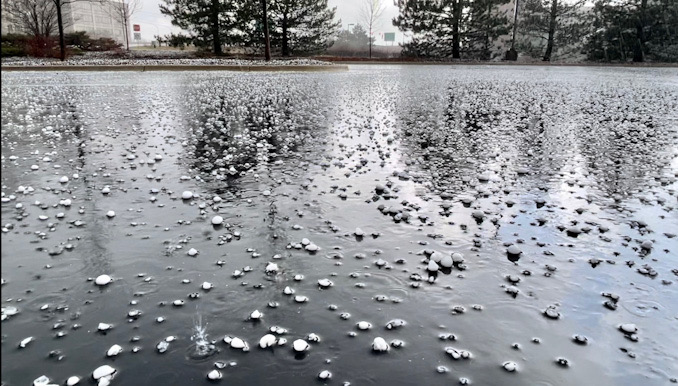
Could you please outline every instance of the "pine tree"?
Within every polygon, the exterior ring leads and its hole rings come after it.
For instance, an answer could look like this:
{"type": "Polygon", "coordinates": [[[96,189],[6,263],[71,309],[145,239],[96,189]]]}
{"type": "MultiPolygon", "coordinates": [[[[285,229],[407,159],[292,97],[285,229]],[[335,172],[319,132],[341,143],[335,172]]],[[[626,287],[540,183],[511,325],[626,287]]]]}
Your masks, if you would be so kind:
{"type": "Polygon", "coordinates": [[[581,9],[585,0],[580,0],[574,3],[568,3],[562,0],[525,0],[519,17],[519,49],[533,56],[540,56],[543,61],[550,61],[554,55],[554,50],[563,50],[563,55],[567,55],[579,49],[578,45],[586,31],[586,20],[581,9]]]}
{"type": "Polygon", "coordinates": [[[270,0],[269,7],[269,16],[271,32],[271,44],[280,47],[282,56],[289,56],[293,53],[298,55],[321,52],[331,46],[333,37],[337,34],[341,22],[334,20],[336,8],[328,8],[328,0],[270,0]]]}
{"type": "Polygon", "coordinates": [[[197,46],[212,46],[214,53],[218,55],[222,53],[222,45],[237,42],[237,35],[234,30],[238,24],[237,12],[239,4],[234,0],[163,0],[165,4],[160,5],[160,13],[170,16],[172,24],[188,31],[197,46]]]}
{"type": "Polygon", "coordinates": [[[468,54],[475,58],[483,60],[489,60],[501,53],[493,52],[495,47],[494,43],[500,36],[509,34],[509,18],[507,13],[499,10],[500,5],[508,4],[509,0],[476,0],[470,3],[470,18],[466,32],[468,49],[468,54]]]}
{"type": "Polygon", "coordinates": [[[673,62],[678,61],[678,7],[675,0],[625,0],[621,1],[599,0],[594,5],[592,26],[594,31],[588,38],[585,49],[590,60],[625,61],[631,59],[635,62],[641,62],[647,60],[655,60],[673,62]]]}
{"type": "Polygon", "coordinates": [[[492,46],[497,38],[507,32],[508,24],[508,18],[498,10],[499,6],[508,2],[507,0],[397,0],[396,4],[399,8],[399,16],[393,19],[393,24],[404,32],[410,32],[414,34],[411,41],[404,46],[404,54],[425,57],[451,57],[456,59],[461,58],[462,52],[465,57],[487,59],[491,57],[492,46]]]}

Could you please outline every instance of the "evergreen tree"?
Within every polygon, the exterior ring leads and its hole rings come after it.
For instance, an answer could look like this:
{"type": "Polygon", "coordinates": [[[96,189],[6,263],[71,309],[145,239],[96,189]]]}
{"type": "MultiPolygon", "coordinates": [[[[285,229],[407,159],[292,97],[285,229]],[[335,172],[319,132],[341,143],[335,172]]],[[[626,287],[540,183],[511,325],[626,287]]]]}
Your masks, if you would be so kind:
{"type": "Polygon", "coordinates": [[[461,58],[462,52],[466,57],[486,59],[490,58],[494,41],[501,35],[506,33],[508,26],[508,18],[497,9],[501,4],[505,4],[508,0],[397,0],[396,4],[399,8],[399,16],[393,19],[393,24],[404,32],[410,32],[414,34],[411,41],[404,45],[404,54],[423,57],[444,57],[461,58]]]}
{"type": "MultiPolygon", "coordinates": [[[[267,18],[269,27],[271,48],[279,52],[284,56],[289,56],[293,53],[299,55],[315,53],[323,51],[331,45],[341,23],[334,20],[336,9],[327,7],[328,0],[268,0],[267,18]]],[[[242,32],[238,40],[243,46],[251,48],[257,51],[263,49],[263,22],[262,9],[260,0],[244,0],[238,13],[239,24],[237,29],[242,32]]]]}
{"type": "Polygon", "coordinates": [[[170,16],[172,24],[188,31],[193,39],[196,46],[212,46],[214,53],[218,55],[222,53],[222,45],[235,43],[237,35],[234,30],[238,24],[238,17],[239,4],[234,0],[163,0],[165,4],[160,5],[160,13],[170,16]]]}
{"type": "Polygon", "coordinates": [[[269,7],[269,16],[271,32],[271,44],[280,47],[282,56],[289,56],[293,53],[298,55],[321,52],[331,46],[333,37],[337,34],[341,21],[334,21],[336,8],[328,8],[328,0],[270,0],[269,7]]]}
{"type": "Polygon", "coordinates": [[[582,11],[584,0],[580,0],[574,3],[568,3],[563,0],[524,0],[519,19],[519,29],[518,33],[520,37],[518,46],[520,50],[526,52],[532,56],[539,56],[544,61],[551,61],[555,50],[562,49],[564,56],[581,48],[577,46],[586,32],[585,18],[582,11]]]}
{"type": "Polygon", "coordinates": [[[368,46],[370,40],[366,30],[361,24],[357,24],[350,30],[342,30],[337,34],[337,38],[335,42],[336,45],[349,46],[359,48],[364,48],[368,46]]]}
{"type": "Polygon", "coordinates": [[[469,55],[482,60],[489,60],[501,52],[494,52],[494,43],[500,36],[509,34],[510,25],[508,13],[499,11],[500,6],[508,3],[510,0],[476,0],[470,3],[470,19],[468,23],[468,28],[466,33],[469,55]]]}
{"type": "Polygon", "coordinates": [[[646,60],[653,60],[673,62],[678,61],[678,5],[675,0],[625,0],[621,1],[599,0],[594,5],[592,26],[594,31],[588,38],[585,49],[590,60],[625,61],[631,59],[635,62],[642,62],[646,60]]]}

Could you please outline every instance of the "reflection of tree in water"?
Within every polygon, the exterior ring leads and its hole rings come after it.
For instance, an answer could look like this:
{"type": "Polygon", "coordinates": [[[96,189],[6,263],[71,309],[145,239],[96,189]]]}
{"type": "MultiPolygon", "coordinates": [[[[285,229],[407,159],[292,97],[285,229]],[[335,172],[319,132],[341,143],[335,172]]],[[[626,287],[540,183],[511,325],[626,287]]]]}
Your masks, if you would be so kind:
{"type": "Polygon", "coordinates": [[[615,90],[598,90],[583,101],[581,111],[583,122],[578,128],[578,140],[590,172],[594,175],[599,186],[608,196],[619,196],[623,197],[638,191],[644,186],[643,181],[650,177],[659,177],[670,164],[672,142],[670,129],[667,124],[664,115],[676,107],[674,102],[678,96],[662,89],[637,89],[631,90],[617,89],[615,90]]]}
{"type": "Polygon", "coordinates": [[[237,176],[260,163],[291,155],[297,152],[303,143],[313,140],[317,130],[325,126],[322,114],[322,98],[315,86],[299,79],[280,79],[274,84],[269,79],[251,78],[234,78],[230,83],[205,84],[197,88],[196,101],[190,102],[200,107],[191,131],[192,136],[190,145],[194,157],[194,166],[202,172],[219,174],[223,176],[237,176]]]}
{"type": "MultiPolygon", "coordinates": [[[[419,95],[414,98],[405,98],[398,117],[405,144],[413,159],[419,158],[424,161],[418,166],[430,169],[434,188],[454,194],[464,189],[468,181],[463,178],[475,173],[478,167],[491,159],[497,148],[501,147],[503,133],[501,129],[502,119],[514,106],[506,102],[506,92],[497,85],[488,82],[477,81],[469,83],[454,82],[445,89],[445,98],[433,99],[419,95]],[[422,99],[428,103],[421,104],[422,99]]],[[[416,90],[423,93],[428,90],[416,90]]]]}

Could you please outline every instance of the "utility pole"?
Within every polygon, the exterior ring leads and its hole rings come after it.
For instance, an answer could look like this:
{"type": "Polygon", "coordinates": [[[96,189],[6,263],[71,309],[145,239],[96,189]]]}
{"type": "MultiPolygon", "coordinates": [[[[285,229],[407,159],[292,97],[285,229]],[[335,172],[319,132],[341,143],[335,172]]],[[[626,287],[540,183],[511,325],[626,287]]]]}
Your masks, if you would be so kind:
{"type": "Polygon", "coordinates": [[[267,5],[266,0],[261,0],[263,11],[263,25],[265,41],[265,58],[266,62],[271,60],[270,45],[269,31],[268,27],[267,12],[267,5]]]}

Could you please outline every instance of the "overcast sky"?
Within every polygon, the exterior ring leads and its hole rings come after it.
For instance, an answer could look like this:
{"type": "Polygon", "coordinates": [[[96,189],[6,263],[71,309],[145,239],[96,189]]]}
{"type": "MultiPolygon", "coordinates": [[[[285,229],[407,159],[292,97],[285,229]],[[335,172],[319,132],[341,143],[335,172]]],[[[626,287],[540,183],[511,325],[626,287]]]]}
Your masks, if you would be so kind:
{"type": "MultiPolygon", "coordinates": [[[[152,40],[154,35],[165,35],[171,32],[180,32],[180,29],[172,25],[169,18],[160,13],[159,8],[159,4],[163,3],[162,0],[141,0],[142,7],[133,15],[132,24],[139,24],[141,28],[141,34],[142,40],[147,41],[152,40]]],[[[367,0],[329,0],[330,7],[337,7],[336,18],[341,20],[341,28],[347,29],[349,24],[354,24],[361,23],[361,7],[367,0]]],[[[382,0],[385,10],[379,21],[379,26],[375,28],[374,35],[376,39],[376,44],[383,43],[383,38],[381,34],[384,32],[396,32],[396,42],[401,42],[403,36],[391,23],[391,19],[397,15],[397,9],[392,0],[382,0]]]]}

